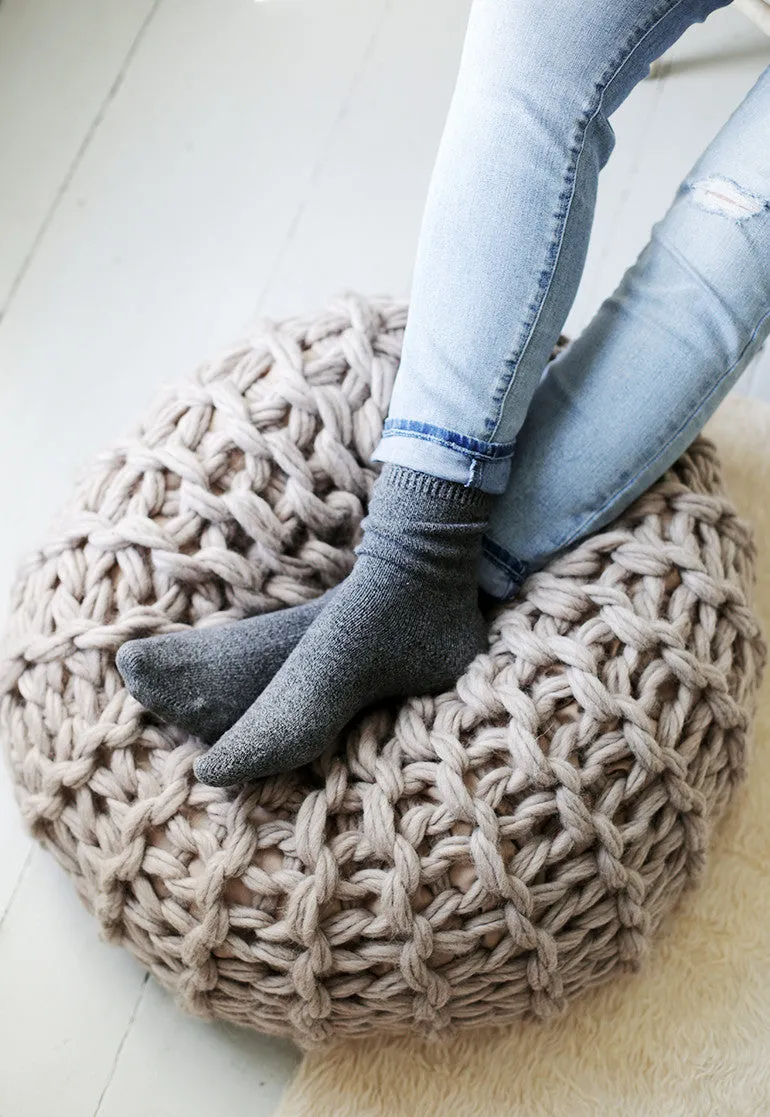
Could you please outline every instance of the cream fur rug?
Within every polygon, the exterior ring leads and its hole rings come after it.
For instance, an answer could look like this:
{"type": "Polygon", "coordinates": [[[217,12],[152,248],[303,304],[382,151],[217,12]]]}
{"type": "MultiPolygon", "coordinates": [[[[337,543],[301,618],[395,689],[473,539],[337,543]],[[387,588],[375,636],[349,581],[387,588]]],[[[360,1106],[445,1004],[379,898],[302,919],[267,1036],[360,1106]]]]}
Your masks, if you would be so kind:
{"type": "MultiPolygon", "coordinates": [[[[545,1025],[525,1023],[507,1029],[464,1034],[448,1042],[424,1044],[411,1038],[347,1043],[307,1055],[279,1110],[279,1117],[530,1117],[757,1117],[770,1113],[770,671],[761,692],[748,784],[736,797],[720,831],[705,882],[697,892],[688,895],[670,921],[641,974],[590,992],[564,1017],[545,1025]]],[[[759,549],[757,603],[767,634],[770,630],[770,405],[732,397],[722,407],[706,432],[717,442],[731,493],[740,512],[754,523],[759,549]]]]}

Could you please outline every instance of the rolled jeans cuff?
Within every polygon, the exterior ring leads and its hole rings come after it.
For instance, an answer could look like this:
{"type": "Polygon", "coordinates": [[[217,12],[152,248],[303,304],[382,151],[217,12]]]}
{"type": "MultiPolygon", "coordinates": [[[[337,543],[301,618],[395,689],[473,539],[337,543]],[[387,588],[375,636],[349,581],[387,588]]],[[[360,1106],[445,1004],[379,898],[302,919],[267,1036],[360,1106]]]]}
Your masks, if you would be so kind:
{"type": "Polygon", "coordinates": [[[509,478],[514,444],[486,442],[442,428],[414,420],[386,419],[382,437],[372,456],[373,461],[390,462],[494,494],[504,493],[509,478]]]}
{"type": "Polygon", "coordinates": [[[489,595],[500,601],[509,601],[517,595],[522,584],[531,571],[527,565],[508,552],[493,540],[486,536],[482,542],[482,553],[478,570],[478,583],[489,595]]]}

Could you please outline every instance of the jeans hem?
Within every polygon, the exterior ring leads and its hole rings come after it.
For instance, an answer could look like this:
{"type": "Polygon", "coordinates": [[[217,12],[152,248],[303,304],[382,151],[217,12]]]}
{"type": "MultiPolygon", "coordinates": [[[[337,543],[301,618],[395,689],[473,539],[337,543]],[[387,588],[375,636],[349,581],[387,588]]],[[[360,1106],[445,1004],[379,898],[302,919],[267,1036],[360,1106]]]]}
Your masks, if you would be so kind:
{"type": "Polygon", "coordinates": [[[487,593],[501,601],[506,601],[516,596],[522,584],[531,571],[525,563],[518,559],[488,537],[482,539],[482,556],[479,566],[478,580],[480,585],[487,593]]]}
{"type": "Polygon", "coordinates": [[[412,420],[397,420],[387,419],[381,439],[372,456],[372,460],[397,464],[497,495],[504,493],[510,474],[514,443],[489,443],[439,427],[412,420]]]}

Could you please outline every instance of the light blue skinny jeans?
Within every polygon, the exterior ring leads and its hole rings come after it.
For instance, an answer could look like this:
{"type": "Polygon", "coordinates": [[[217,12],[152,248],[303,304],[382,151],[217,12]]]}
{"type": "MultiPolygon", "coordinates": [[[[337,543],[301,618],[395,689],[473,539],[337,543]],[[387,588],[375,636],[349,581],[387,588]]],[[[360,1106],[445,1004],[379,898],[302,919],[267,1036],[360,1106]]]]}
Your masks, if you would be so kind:
{"type": "Polygon", "coordinates": [[[723,5],[725,0],[474,0],[455,91],[428,193],[402,356],[383,437],[373,456],[499,494],[483,551],[479,584],[500,600],[514,595],[525,575],[588,533],[607,524],[663,473],[689,445],[761,345],[770,328],[770,67],[694,166],[639,258],[571,347],[545,369],[575,296],[585,260],[600,173],[612,150],[615,137],[608,119],[659,56],[690,26],[723,5]]]}

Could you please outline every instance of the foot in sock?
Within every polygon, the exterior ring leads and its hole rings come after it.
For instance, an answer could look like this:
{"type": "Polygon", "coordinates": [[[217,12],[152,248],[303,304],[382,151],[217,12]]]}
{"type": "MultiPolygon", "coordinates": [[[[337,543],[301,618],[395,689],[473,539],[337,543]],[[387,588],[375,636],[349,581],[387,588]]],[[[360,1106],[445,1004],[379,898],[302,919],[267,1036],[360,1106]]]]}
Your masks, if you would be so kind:
{"type": "Polygon", "coordinates": [[[492,498],[481,491],[395,465],[386,465],[376,483],[355,567],[252,706],[194,766],[201,782],[221,787],[296,767],[316,758],[360,710],[374,702],[403,695],[433,693],[450,688],[474,657],[486,647],[486,626],[478,606],[476,577],[482,537],[486,530],[492,498]]]}
{"type": "Polygon", "coordinates": [[[143,705],[166,721],[179,726],[208,743],[215,741],[240,718],[267,685],[318,615],[334,596],[335,588],[308,603],[268,613],[216,628],[193,629],[182,632],[128,641],[118,651],[116,663],[130,693],[143,705]]]}

